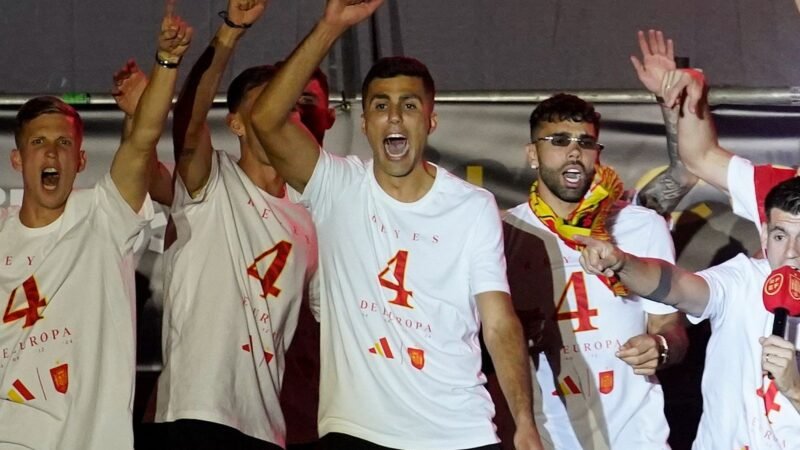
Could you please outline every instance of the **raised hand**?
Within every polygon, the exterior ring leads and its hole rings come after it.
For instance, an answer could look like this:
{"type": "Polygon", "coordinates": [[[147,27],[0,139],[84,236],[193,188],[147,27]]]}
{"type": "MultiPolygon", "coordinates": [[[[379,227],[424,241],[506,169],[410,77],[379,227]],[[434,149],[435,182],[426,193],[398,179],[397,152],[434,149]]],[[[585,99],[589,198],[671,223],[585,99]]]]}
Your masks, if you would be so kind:
{"type": "Polygon", "coordinates": [[[623,344],[615,355],[634,369],[634,373],[638,375],[651,375],[655,374],[660,358],[660,351],[658,345],[657,338],[652,335],[646,334],[642,334],[633,337],[623,344]]]}
{"type": "Polygon", "coordinates": [[[678,69],[667,72],[663,78],[660,92],[666,106],[671,108],[680,104],[681,98],[685,95],[683,102],[684,107],[691,113],[697,115],[701,105],[705,100],[705,96],[707,88],[704,76],[699,70],[693,69],[678,69]]]}
{"type": "Polygon", "coordinates": [[[383,3],[383,0],[328,0],[322,21],[329,25],[344,29],[348,28],[362,21],[373,14],[378,7],[383,3]]]}
{"type": "Polygon", "coordinates": [[[579,260],[581,265],[587,273],[609,277],[614,276],[616,271],[620,270],[624,264],[625,254],[610,242],[597,240],[593,238],[578,235],[574,237],[575,241],[584,247],[579,260]]]}
{"type": "Polygon", "coordinates": [[[134,59],[129,59],[113,76],[114,85],[111,93],[119,108],[128,116],[133,116],[142,94],[148,82],[147,76],[140,69],[134,59]]]}
{"type": "Polygon", "coordinates": [[[800,376],[798,369],[796,358],[796,349],[792,343],[784,339],[777,336],[761,337],[758,342],[762,345],[762,354],[761,363],[763,372],[772,374],[779,391],[788,397],[795,397],[800,395],[800,376]]]}
{"type": "Polygon", "coordinates": [[[674,59],[674,45],[671,39],[665,40],[663,33],[659,30],[651,30],[647,31],[647,37],[643,31],[638,31],[638,41],[642,56],[641,60],[632,55],[630,59],[637,73],[639,79],[648,90],[656,95],[660,94],[662,82],[665,74],[676,69],[676,65],[674,59]]]}
{"type": "Polygon", "coordinates": [[[235,24],[243,26],[249,26],[257,22],[264,12],[268,4],[268,0],[228,0],[227,13],[228,19],[235,24]]]}
{"type": "Polygon", "coordinates": [[[179,62],[181,58],[188,48],[194,30],[189,26],[178,16],[174,15],[175,0],[167,0],[165,15],[162,21],[158,45],[158,55],[160,59],[173,63],[179,62]]]}

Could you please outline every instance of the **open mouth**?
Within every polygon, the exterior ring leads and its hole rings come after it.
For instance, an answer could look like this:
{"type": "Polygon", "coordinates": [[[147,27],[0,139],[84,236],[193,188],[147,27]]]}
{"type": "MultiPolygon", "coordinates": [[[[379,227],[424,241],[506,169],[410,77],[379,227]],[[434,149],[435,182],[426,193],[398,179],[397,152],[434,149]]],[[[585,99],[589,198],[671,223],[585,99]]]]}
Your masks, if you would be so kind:
{"type": "Polygon", "coordinates": [[[399,159],[406,155],[409,150],[408,140],[403,134],[391,134],[385,138],[383,142],[385,152],[389,157],[391,159],[399,159]]]}
{"type": "Polygon", "coordinates": [[[585,176],[585,172],[578,168],[570,168],[562,172],[562,177],[566,186],[570,188],[576,188],[580,186],[585,176]]]}
{"type": "Polygon", "coordinates": [[[57,169],[50,167],[44,169],[41,174],[42,184],[46,190],[54,190],[57,188],[60,177],[60,175],[57,169]]]}

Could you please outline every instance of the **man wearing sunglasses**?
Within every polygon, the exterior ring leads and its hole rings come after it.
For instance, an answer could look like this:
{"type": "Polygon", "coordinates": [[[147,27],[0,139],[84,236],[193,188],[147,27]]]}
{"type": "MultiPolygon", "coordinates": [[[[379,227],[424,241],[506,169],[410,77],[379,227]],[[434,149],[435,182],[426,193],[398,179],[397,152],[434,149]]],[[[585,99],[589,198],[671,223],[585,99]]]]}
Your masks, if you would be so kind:
{"type": "Polygon", "coordinates": [[[619,201],[624,186],[613,170],[598,163],[603,146],[598,142],[599,118],[592,105],[573,95],[558,94],[542,102],[533,112],[530,119],[531,142],[526,149],[531,167],[538,171],[538,180],[533,184],[529,201],[510,210],[504,221],[505,246],[511,294],[528,338],[534,382],[534,413],[545,448],[577,448],[646,449],[667,448],[668,427],[663,411],[663,393],[654,375],[657,370],[682,358],[688,344],[681,316],[675,310],[629,294],[618,279],[585,274],[579,263],[580,247],[574,236],[591,236],[601,240],[611,240],[632,253],[672,261],[675,255],[665,220],[647,208],[626,205],[619,201]]]}

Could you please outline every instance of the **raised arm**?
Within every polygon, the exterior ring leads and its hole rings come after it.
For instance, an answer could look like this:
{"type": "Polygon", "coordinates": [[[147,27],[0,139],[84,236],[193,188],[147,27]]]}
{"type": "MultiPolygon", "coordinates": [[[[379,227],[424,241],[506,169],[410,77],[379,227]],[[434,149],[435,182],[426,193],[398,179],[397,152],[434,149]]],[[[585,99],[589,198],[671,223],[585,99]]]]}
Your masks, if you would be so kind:
{"type": "MultiPolygon", "coordinates": [[[[131,133],[134,115],[142,94],[148,83],[147,77],[140,69],[134,59],[129,59],[113,76],[114,86],[112,90],[112,95],[121,111],[125,114],[121,139],[121,143],[125,141],[131,133]]],[[[166,167],[159,161],[157,152],[153,151],[150,161],[150,180],[148,190],[152,199],[166,206],[171,205],[173,194],[172,176],[166,167]]]]}
{"type": "Polygon", "coordinates": [[[203,187],[207,181],[211,169],[212,146],[207,117],[225,71],[237,44],[248,28],[254,24],[262,15],[267,5],[267,0],[229,0],[226,12],[227,18],[219,27],[210,44],[192,68],[186,80],[176,103],[173,115],[173,140],[175,153],[176,169],[188,191],[192,193],[203,187]]]}
{"type": "Polygon", "coordinates": [[[672,306],[688,314],[699,316],[705,311],[710,295],[708,284],[699,276],[659,259],[651,258],[641,258],[624,252],[609,242],[601,241],[588,237],[576,236],[576,241],[585,246],[580,258],[581,265],[588,273],[610,277],[616,275],[630,292],[645,298],[672,306]]]}
{"type": "Polygon", "coordinates": [[[137,211],[141,208],[148,189],[153,156],[158,141],[163,131],[164,123],[169,111],[177,75],[177,65],[188,46],[191,39],[192,30],[178,17],[173,15],[174,1],[169,0],[161,27],[158,50],[156,56],[158,62],[154,67],[150,81],[144,91],[134,114],[130,134],[124,139],[115,155],[111,168],[111,177],[123,197],[133,210],[137,211]]]}
{"type": "Polygon", "coordinates": [[[680,69],[667,72],[662,80],[661,95],[666,106],[676,110],[680,107],[680,116],[678,122],[679,157],[689,170],[701,179],[728,193],[727,172],[732,154],[720,146],[708,104],[708,89],[702,72],[692,69],[680,69]]]}
{"type": "Polygon", "coordinates": [[[252,109],[252,121],[254,129],[272,164],[291,187],[300,192],[303,191],[312,174],[319,156],[319,144],[300,121],[299,115],[295,111],[295,105],[315,70],[320,64],[338,38],[349,28],[370,16],[382,4],[383,0],[328,0],[324,14],[311,32],[299,45],[257,99],[252,109]]]}
{"type": "Polygon", "coordinates": [[[519,449],[543,449],[532,415],[532,388],[528,353],[525,344],[521,325],[512,305],[509,295],[503,292],[491,291],[477,295],[477,303],[482,324],[484,341],[496,370],[497,377],[515,423],[514,448],[519,449]]]}
{"type": "MultiPolygon", "coordinates": [[[[641,189],[638,195],[638,203],[663,215],[671,213],[676,207],[682,198],[690,191],[697,181],[697,177],[690,173],[681,161],[678,154],[678,108],[672,109],[660,102],[659,104],[666,128],[667,152],[669,159],[669,166],[641,189]]],[[[643,31],[638,31],[638,41],[642,56],[641,61],[635,56],[631,56],[631,61],[639,79],[646,88],[659,99],[661,91],[661,83],[666,73],[676,69],[673,40],[664,38],[663,32],[656,30],[649,30],[646,35],[643,31]]]]}

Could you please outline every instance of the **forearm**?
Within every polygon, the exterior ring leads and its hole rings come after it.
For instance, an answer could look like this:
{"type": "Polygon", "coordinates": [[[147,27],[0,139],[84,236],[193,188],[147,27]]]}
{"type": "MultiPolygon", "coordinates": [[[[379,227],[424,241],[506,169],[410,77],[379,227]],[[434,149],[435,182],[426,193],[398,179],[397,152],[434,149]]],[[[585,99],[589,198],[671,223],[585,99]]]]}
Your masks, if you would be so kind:
{"type": "Polygon", "coordinates": [[[728,162],[731,156],[729,152],[719,146],[718,140],[708,103],[702,103],[698,108],[697,115],[684,109],[678,120],[677,134],[679,142],[678,151],[681,160],[692,174],[722,190],[727,192],[727,172],[728,162]]]}
{"type": "Polygon", "coordinates": [[[128,139],[130,135],[133,128],[133,117],[127,114],[125,114],[123,121],[123,128],[121,136],[121,143],[128,139]]]}
{"type": "Polygon", "coordinates": [[[674,211],[681,200],[692,188],[697,183],[697,178],[685,166],[680,159],[678,152],[678,112],[663,105],[660,105],[665,124],[667,147],[667,153],[669,160],[669,166],[641,189],[638,195],[639,204],[655,211],[661,215],[667,215],[674,211]]]}
{"type": "Polygon", "coordinates": [[[532,389],[530,367],[521,326],[517,318],[514,316],[507,319],[502,327],[490,327],[484,329],[484,339],[496,371],[498,380],[517,428],[528,425],[535,429],[532,413],[532,389]]]}
{"type": "Polygon", "coordinates": [[[129,145],[149,158],[149,153],[153,151],[163,131],[164,123],[169,112],[177,76],[177,70],[173,68],[166,68],[156,63],[151,75],[150,81],[144,91],[138,105],[132,121],[132,128],[127,140],[129,145]]]}
{"type": "Polygon", "coordinates": [[[244,33],[244,29],[235,29],[222,24],[210,44],[192,68],[185,82],[182,90],[176,102],[173,117],[173,136],[176,162],[184,148],[196,148],[199,140],[204,139],[208,131],[207,124],[207,117],[219,88],[223,76],[239,40],[244,33]]]}
{"type": "Polygon", "coordinates": [[[630,292],[653,301],[673,306],[683,312],[697,316],[702,314],[708,302],[709,294],[708,286],[702,278],[679,267],[659,259],[651,258],[642,258],[625,253],[622,268],[616,271],[617,275],[630,292]]]}
{"type": "Polygon", "coordinates": [[[252,113],[253,123],[260,139],[268,141],[273,132],[288,124],[290,115],[310,78],[336,41],[346,29],[329,25],[324,20],[319,22],[308,36],[302,41],[257,99],[253,107],[252,113]]]}

